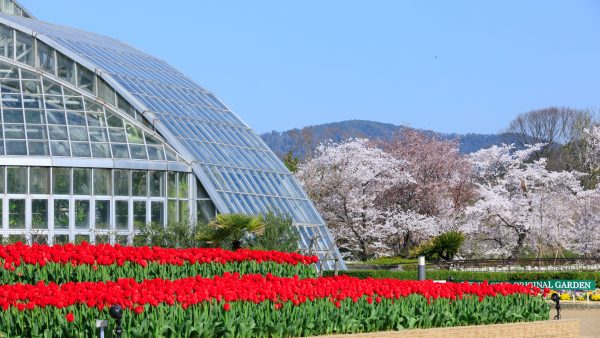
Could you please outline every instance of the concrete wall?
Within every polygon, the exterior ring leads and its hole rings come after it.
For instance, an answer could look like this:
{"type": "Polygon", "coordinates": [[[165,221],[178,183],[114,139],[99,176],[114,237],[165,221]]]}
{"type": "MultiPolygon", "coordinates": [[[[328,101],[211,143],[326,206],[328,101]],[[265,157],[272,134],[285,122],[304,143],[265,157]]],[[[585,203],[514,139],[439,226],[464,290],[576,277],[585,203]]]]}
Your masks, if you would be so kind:
{"type": "Polygon", "coordinates": [[[429,338],[447,338],[451,337],[470,338],[531,338],[535,337],[546,338],[571,338],[580,337],[579,320],[552,320],[535,322],[485,325],[444,328],[422,329],[400,331],[380,332],[364,334],[342,335],[338,335],[326,336],[333,338],[429,338]]]}

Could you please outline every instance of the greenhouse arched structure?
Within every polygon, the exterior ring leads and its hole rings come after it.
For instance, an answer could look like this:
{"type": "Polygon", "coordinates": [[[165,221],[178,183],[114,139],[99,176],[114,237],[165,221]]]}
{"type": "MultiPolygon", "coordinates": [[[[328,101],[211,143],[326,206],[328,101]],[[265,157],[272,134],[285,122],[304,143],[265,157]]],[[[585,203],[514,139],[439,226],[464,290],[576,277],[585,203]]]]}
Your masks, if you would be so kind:
{"type": "Polygon", "coordinates": [[[241,213],[254,215],[273,211],[291,216],[301,235],[300,250],[318,255],[326,268],[346,268],[324,221],[295,178],[256,133],[215,96],[163,61],[112,38],[37,20],[14,0],[0,0],[0,201],[2,237],[42,243],[74,242],[84,240],[91,242],[131,243],[138,224],[179,221],[206,222],[219,213],[241,213]]]}

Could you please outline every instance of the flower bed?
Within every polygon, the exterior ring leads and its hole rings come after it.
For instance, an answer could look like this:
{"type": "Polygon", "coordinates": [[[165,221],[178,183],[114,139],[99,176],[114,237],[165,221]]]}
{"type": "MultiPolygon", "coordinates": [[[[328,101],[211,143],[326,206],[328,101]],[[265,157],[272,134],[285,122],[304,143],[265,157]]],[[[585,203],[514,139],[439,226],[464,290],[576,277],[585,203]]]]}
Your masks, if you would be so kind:
{"type": "Polygon", "coordinates": [[[228,272],[238,272],[243,274],[270,273],[280,276],[292,276],[297,275],[303,278],[316,276],[316,270],[313,264],[318,261],[317,257],[271,251],[246,250],[230,251],[219,249],[172,249],[156,247],[125,247],[117,245],[90,245],[86,243],[75,245],[71,244],[50,246],[42,245],[29,246],[18,243],[11,245],[0,245],[0,283],[35,283],[39,281],[62,283],[73,281],[105,281],[120,278],[134,278],[138,281],[156,278],[178,279],[197,275],[210,277],[228,272]]]}
{"type": "Polygon", "coordinates": [[[548,291],[548,295],[555,293],[559,294],[560,300],[573,301],[588,301],[600,302],[600,289],[597,289],[593,291],[576,291],[554,290],[548,291]]]}
{"type": "Polygon", "coordinates": [[[358,279],[345,276],[303,279],[256,275],[226,274],[212,278],[193,277],[174,280],[156,279],[137,282],[133,279],[123,279],[113,282],[91,282],[29,285],[19,284],[0,286],[0,306],[4,311],[0,319],[0,332],[10,336],[25,336],[50,335],[91,336],[95,333],[94,319],[107,318],[107,306],[118,303],[125,308],[124,325],[130,336],[164,336],[179,337],[228,335],[239,337],[272,336],[300,336],[339,333],[366,332],[407,328],[417,328],[526,321],[548,319],[549,307],[539,295],[540,290],[534,287],[509,284],[438,283],[381,279],[358,279]]]}

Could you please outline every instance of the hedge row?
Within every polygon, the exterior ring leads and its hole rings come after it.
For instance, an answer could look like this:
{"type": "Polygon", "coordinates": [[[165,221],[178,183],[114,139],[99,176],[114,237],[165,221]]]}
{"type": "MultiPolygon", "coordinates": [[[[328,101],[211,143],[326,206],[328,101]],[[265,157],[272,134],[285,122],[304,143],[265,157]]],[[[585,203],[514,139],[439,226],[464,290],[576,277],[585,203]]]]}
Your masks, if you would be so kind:
{"type": "MultiPolygon", "coordinates": [[[[588,271],[581,272],[573,271],[539,272],[473,272],[461,271],[439,270],[426,271],[426,278],[436,280],[445,280],[451,277],[457,282],[468,280],[508,281],[519,280],[549,280],[553,279],[568,280],[596,280],[596,285],[600,285],[600,272],[588,271]]],[[[406,280],[413,280],[417,279],[417,271],[373,270],[345,270],[338,273],[364,279],[369,277],[376,278],[388,278],[406,280]]],[[[324,275],[334,275],[333,271],[324,271],[324,275]]]]}

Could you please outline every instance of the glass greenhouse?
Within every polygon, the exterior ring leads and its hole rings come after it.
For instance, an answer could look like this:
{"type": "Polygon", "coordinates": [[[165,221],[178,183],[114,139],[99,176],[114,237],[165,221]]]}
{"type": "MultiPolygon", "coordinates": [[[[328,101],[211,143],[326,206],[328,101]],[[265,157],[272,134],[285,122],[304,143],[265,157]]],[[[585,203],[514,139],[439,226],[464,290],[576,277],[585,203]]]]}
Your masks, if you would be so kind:
{"type": "Polygon", "coordinates": [[[0,0],[0,225],[5,239],[42,243],[75,242],[85,240],[91,242],[131,243],[138,224],[157,223],[164,225],[169,222],[190,219],[194,222],[206,222],[219,213],[260,214],[271,210],[291,215],[301,235],[301,250],[319,255],[327,268],[345,268],[325,223],[295,178],[254,131],[212,94],[163,61],[111,38],[37,20],[14,0],[0,0]]]}

